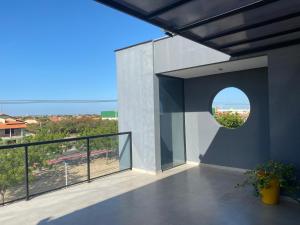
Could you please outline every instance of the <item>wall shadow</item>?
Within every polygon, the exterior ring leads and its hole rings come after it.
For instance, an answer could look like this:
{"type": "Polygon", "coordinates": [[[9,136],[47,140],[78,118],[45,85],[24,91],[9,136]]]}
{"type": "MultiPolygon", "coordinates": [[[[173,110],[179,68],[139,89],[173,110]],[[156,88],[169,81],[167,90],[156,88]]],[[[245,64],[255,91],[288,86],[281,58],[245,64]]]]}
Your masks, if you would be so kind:
{"type": "Polygon", "coordinates": [[[261,68],[251,70],[234,72],[189,79],[185,80],[186,137],[187,143],[187,156],[189,161],[200,161],[204,163],[241,168],[251,168],[270,159],[269,128],[268,95],[268,85],[267,68],[261,68]],[[213,99],[218,92],[227,87],[235,87],[241,89],[249,98],[251,110],[249,117],[243,126],[236,129],[228,129],[220,126],[211,114],[211,108],[213,99]]]}
{"type": "Polygon", "coordinates": [[[238,225],[246,223],[259,224],[262,220],[266,224],[270,224],[274,221],[282,221],[288,219],[290,225],[296,225],[299,211],[299,205],[282,203],[279,207],[269,207],[262,204],[259,199],[253,197],[250,189],[236,190],[233,186],[243,178],[240,173],[213,168],[203,167],[195,167],[139,188],[79,210],[73,212],[58,218],[46,218],[40,221],[37,225],[108,225],[155,225],[170,224],[174,225],[191,224],[211,224],[213,225],[222,224],[226,221],[233,225],[238,225]]]}

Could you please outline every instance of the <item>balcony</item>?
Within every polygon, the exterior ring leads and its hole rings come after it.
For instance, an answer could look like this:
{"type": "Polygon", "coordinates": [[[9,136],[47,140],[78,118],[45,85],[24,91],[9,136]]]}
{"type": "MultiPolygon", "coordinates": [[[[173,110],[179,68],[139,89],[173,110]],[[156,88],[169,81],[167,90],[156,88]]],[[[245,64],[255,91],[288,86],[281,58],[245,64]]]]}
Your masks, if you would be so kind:
{"type": "MultiPolygon", "coordinates": [[[[278,206],[263,205],[259,198],[254,198],[251,187],[239,190],[234,186],[244,179],[243,171],[272,160],[295,166],[300,179],[300,142],[299,121],[300,107],[299,103],[300,14],[300,5],[297,0],[283,1],[233,1],[229,4],[224,1],[182,0],[175,1],[95,0],[162,28],[171,36],[122,48],[115,51],[116,57],[118,92],[118,130],[132,132],[83,137],[72,138],[0,147],[5,157],[0,160],[0,178],[5,185],[0,185],[4,207],[0,208],[0,224],[11,225],[27,224],[42,225],[102,225],[181,225],[185,224],[222,225],[299,225],[300,205],[285,197],[281,197],[281,202],[278,206]],[[226,127],[217,120],[213,103],[218,94],[228,88],[236,88],[244,92],[250,104],[247,123],[240,127],[226,127]],[[12,172],[5,172],[7,160],[12,172]],[[5,184],[11,177],[13,182],[5,184]]],[[[260,171],[256,175],[265,177],[266,171],[260,171]]],[[[241,102],[231,101],[229,105],[237,105],[241,102]]],[[[235,96],[228,96],[229,100],[235,100],[235,96]]],[[[53,118],[53,122],[58,122],[60,118],[53,118]]]]}
{"type": "Polygon", "coordinates": [[[29,201],[18,202],[0,209],[0,224],[11,225],[23,224],[54,225],[106,224],[122,225],[143,224],[147,225],[168,224],[176,225],[189,224],[208,224],[212,225],[229,224],[233,225],[248,224],[299,225],[299,218],[300,206],[284,199],[279,206],[269,206],[261,204],[260,200],[254,197],[250,189],[235,189],[234,185],[244,177],[238,170],[229,170],[208,166],[201,166],[183,165],[156,175],[141,173],[134,171],[127,171],[87,183],[37,197],[29,201]]]}
{"type": "Polygon", "coordinates": [[[110,134],[60,139],[37,142],[31,142],[19,144],[5,145],[0,146],[0,185],[1,201],[2,205],[25,199],[29,201],[32,197],[85,182],[90,182],[95,179],[101,177],[133,168],[132,167],[131,152],[131,132],[122,132],[124,133],[110,134]]]}

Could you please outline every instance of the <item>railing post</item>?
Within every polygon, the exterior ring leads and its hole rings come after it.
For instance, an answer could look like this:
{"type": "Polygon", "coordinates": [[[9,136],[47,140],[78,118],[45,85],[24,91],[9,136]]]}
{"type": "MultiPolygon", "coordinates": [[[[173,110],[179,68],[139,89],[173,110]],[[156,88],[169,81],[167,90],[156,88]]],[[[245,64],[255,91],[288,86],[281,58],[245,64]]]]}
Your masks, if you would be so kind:
{"type": "Polygon", "coordinates": [[[91,179],[90,172],[90,140],[89,138],[85,139],[87,140],[87,177],[89,183],[91,179]]]}
{"type": "Polygon", "coordinates": [[[24,158],[25,174],[25,186],[26,196],[26,200],[29,200],[29,168],[28,163],[29,165],[28,158],[28,146],[25,146],[24,149],[24,158]]]}
{"type": "Polygon", "coordinates": [[[131,170],[133,165],[131,164],[133,164],[132,161],[132,132],[129,133],[130,145],[130,168],[131,170]]]}

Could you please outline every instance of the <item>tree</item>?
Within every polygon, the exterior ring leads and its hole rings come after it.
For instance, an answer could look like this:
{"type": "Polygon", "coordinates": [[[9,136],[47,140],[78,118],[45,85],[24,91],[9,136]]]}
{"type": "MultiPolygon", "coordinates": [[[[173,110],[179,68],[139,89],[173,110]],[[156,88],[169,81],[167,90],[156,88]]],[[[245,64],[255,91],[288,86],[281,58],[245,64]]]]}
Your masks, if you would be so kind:
{"type": "MultiPolygon", "coordinates": [[[[70,137],[90,136],[117,132],[117,121],[103,121],[99,119],[85,118],[78,119],[73,117],[68,117],[58,122],[52,122],[43,118],[42,123],[40,124],[36,124],[28,125],[28,131],[35,135],[28,136],[23,139],[23,143],[27,143],[51,140],[62,139],[70,137]]],[[[79,141],[75,141],[31,146],[28,148],[29,168],[29,177],[30,181],[34,180],[38,178],[37,173],[40,169],[51,169],[53,165],[49,165],[49,161],[58,158],[66,151],[75,146],[80,152],[86,152],[86,140],[81,140],[79,141]]],[[[24,182],[24,149],[11,149],[7,150],[0,150],[0,192],[3,204],[5,201],[7,191],[12,189],[17,191],[19,185],[24,182]]],[[[90,144],[91,150],[94,150],[110,148],[117,149],[119,139],[115,138],[106,137],[102,138],[91,139],[90,144]]]]}
{"type": "Polygon", "coordinates": [[[241,115],[237,113],[228,112],[226,113],[216,113],[215,116],[216,120],[223,126],[227,128],[237,128],[243,125],[245,121],[241,115]]]}
{"type": "Polygon", "coordinates": [[[11,149],[7,150],[0,150],[0,193],[2,198],[2,202],[4,205],[5,199],[5,195],[8,189],[16,186],[24,182],[24,151],[22,151],[18,149],[11,149]]]}

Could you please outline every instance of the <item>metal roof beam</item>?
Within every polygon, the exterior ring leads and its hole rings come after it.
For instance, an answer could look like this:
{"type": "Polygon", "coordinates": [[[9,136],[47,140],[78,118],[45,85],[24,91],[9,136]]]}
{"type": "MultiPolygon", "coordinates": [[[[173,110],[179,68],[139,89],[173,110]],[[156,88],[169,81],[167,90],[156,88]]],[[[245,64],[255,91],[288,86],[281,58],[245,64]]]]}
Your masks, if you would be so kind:
{"type": "Polygon", "coordinates": [[[272,3],[280,0],[260,0],[253,3],[231,10],[205,19],[199,20],[190,24],[186,25],[183,26],[175,29],[177,33],[178,32],[181,32],[189,30],[197,27],[204,24],[209,23],[214,21],[219,20],[223,18],[237,14],[247,11],[264,6],[265,5],[272,3]]]}
{"type": "Polygon", "coordinates": [[[248,30],[272,24],[274,23],[283,21],[291,19],[300,16],[300,12],[295,12],[297,13],[294,13],[286,15],[279,17],[274,18],[260,22],[255,23],[248,25],[241,26],[237,28],[235,28],[228,30],[215,34],[213,34],[204,38],[201,39],[201,41],[207,41],[221,37],[248,30]]]}
{"type": "MultiPolygon", "coordinates": [[[[177,33],[174,28],[163,23],[158,20],[152,19],[153,20],[148,19],[146,15],[145,16],[140,13],[121,4],[113,1],[111,0],[93,0],[99,3],[103,4],[107,6],[126,13],[140,19],[162,28],[175,34],[178,34],[188,39],[195,40],[197,39],[197,36],[193,35],[194,34],[177,33]]],[[[207,44],[202,44],[205,45],[211,48],[216,48],[216,46],[215,45],[207,44]]]]}
{"type": "Polygon", "coordinates": [[[265,45],[260,47],[252,48],[246,50],[238,51],[230,53],[231,56],[236,57],[243,55],[249,54],[266,51],[269,50],[281,48],[286,47],[293,45],[295,45],[300,44],[300,39],[297,39],[293,40],[287,41],[276,43],[277,44],[265,45]]]}
{"type": "Polygon", "coordinates": [[[179,1],[178,1],[174,3],[162,8],[155,11],[147,15],[148,20],[149,19],[153,19],[153,18],[158,16],[162,14],[172,10],[183,5],[192,1],[195,1],[193,0],[181,0],[179,1]]]}
{"type": "Polygon", "coordinates": [[[99,3],[103,4],[107,6],[118,10],[131,15],[135,17],[139,18],[143,20],[147,20],[147,17],[142,15],[142,14],[137,12],[137,11],[123,5],[114,1],[110,0],[93,0],[99,3]]]}
{"type": "Polygon", "coordinates": [[[271,34],[265,35],[258,37],[250,39],[250,38],[246,40],[238,41],[223,45],[219,46],[220,51],[221,50],[232,47],[244,44],[253,43],[251,42],[261,41],[272,38],[289,34],[293,33],[298,32],[300,31],[300,27],[292,29],[291,29],[275,33],[271,34]]]}

